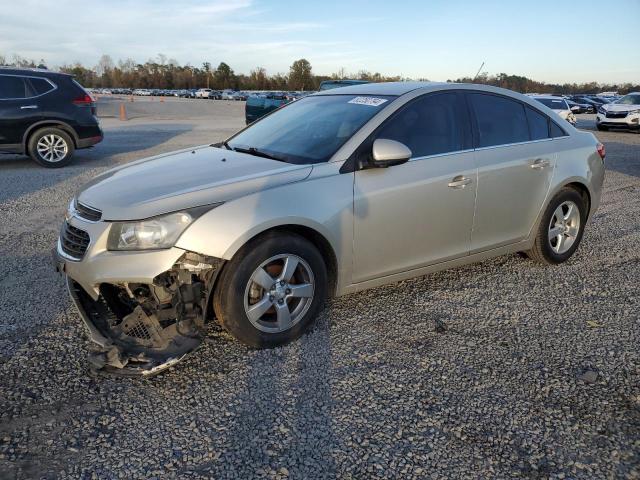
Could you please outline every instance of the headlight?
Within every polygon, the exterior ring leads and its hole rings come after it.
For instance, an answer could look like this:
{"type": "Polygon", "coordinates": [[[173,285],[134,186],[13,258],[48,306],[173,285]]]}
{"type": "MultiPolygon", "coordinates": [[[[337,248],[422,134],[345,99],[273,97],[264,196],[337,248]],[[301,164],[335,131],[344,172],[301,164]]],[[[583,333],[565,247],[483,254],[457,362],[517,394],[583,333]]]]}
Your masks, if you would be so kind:
{"type": "Polygon", "coordinates": [[[601,106],[597,108],[598,112],[599,113],[606,115],[606,110],[601,106]]]}
{"type": "Polygon", "coordinates": [[[640,114],[640,109],[635,109],[637,110],[633,110],[626,113],[629,115],[638,114],[640,114]]]}
{"type": "Polygon", "coordinates": [[[164,249],[173,247],[180,236],[194,220],[207,211],[221,204],[210,205],[172,213],[135,222],[113,222],[108,235],[107,250],[139,250],[164,249]]]}

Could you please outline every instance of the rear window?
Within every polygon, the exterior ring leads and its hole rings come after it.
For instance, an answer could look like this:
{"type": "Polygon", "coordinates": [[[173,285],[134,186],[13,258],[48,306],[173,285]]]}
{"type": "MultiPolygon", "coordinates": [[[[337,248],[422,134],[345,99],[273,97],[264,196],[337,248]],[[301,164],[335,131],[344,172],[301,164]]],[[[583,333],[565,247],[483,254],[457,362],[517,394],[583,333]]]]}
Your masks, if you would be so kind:
{"type": "Polygon", "coordinates": [[[27,87],[27,85],[23,77],[4,75],[0,75],[0,99],[21,99],[30,96],[30,93],[27,87]]]}
{"type": "Polygon", "coordinates": [[[564,99],[558,98],[559,99],[536,98],[534,99],[548,107],[555,110],[567,110],[569,109],[564,99]]]}

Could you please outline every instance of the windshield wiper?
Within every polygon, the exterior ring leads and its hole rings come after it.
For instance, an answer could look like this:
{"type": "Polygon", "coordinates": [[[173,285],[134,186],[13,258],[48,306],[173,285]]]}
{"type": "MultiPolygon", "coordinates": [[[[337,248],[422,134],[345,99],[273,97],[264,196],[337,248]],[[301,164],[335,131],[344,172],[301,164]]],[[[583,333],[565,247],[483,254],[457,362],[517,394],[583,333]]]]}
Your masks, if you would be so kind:
{"type": "Polygon", "coordinates": [[[240,153],[245,153],[256,156],[283,162],[287,161],[282,158],[278,157],[253,147],[244,148],[242,147],[236,147],[230,149],[240,153]]]}
{"type": "Polygon", "coordinates": [[[231,148],[226,140],[225,141],[214,143],[209,146],[219,148],[221,147],[224,147],[229,150],[233,150],[233,148],[231,148]]]}

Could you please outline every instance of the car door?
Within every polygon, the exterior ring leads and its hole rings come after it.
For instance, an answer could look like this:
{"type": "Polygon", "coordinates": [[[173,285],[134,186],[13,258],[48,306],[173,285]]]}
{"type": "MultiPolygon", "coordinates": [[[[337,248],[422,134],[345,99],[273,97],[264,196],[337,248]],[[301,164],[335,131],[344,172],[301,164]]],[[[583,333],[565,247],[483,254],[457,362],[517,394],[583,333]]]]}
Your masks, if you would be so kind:
{"type": "Polygon", "coordinates": [[[0,74],[0,149],[5,150],[14,151],[22,147],[23,137],[28,127],[40,119],[40,116],[37,99],[33,94],[28,83],[24,77],[16,75],[0,74]]]}
{"type": "Polygon", "coordinates": [[[412,157],[407,163],[386,168],[359,169],[354,176],[354,252],[353,279],[354,283],[417,268],[468,254],[475,202],[476,174],[471,147],[470,124],[462,95],[455,92],[430,93],[413,100],[396,112],[362,145],[360,154],[370,155],[372,142],[378,138],[396,140],[411,148],[412,157]]]}
{"type": "Polygon", "coordinates": [[[548,192],[556,158],[553,143],[549,137],[548,117],[536,110],[514,99],[499,95],[478,92],[467,94],[474,127],[475,159],[478,170],[476,209],[472,233],[471,252],[474,253],[523,240],[529,235],[548,192]]]}

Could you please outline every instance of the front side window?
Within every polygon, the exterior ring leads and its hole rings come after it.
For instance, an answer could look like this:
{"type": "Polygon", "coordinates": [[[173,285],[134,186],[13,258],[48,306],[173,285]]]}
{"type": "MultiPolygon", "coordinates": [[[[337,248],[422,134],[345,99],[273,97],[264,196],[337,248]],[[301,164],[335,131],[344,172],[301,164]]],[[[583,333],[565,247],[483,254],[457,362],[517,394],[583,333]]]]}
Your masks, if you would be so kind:
{"type": "Polygon", "coordinates": [[[525,107],[527,120],[528,121],[531,140],[537,140],[549,138],[549,121],[547,116],[527,106],[525,107]]]}
{"type": "Polygon", "coordinates": [[[28,97],[29,95],[26,84],[23,78],[18,76],[0,75],[0,99],[22,99],[28,97]]]}
{"type": "Polygon", "coordinates": [[[626,105],[640,105],[640,94],[630,94],[624,96],[620,99],[615,102],[614,103],[626,105]]]}
{"type": "Polygon", "coordinates": [[[260,120],[230,139],[227,144],[232,149],[260,155],[295,164],[309,164],[325,162],[371,118],[391,103],[397,97],[374,95],[319,95],[306,97],[291,103],[260,120]]]}
{"type": "Polygon", "coordinates": [[[478,148],[530,141],[529,132],[524,107],[521,103],[504,97],[489,94],[473,93],[468,95],[477,122],[478,138],[478,148]]]}
{"type": "Polygon", "coordinates": [[[454,92],[449,93],[431,94],[421,97],[405,106],[384,124],[376,136],[377,138],[394,140],[403,143],[411,150],[413,158],[465,150],[465,133],[468,128],[468,120],[461,101],[461,97],[454,92]]]}

